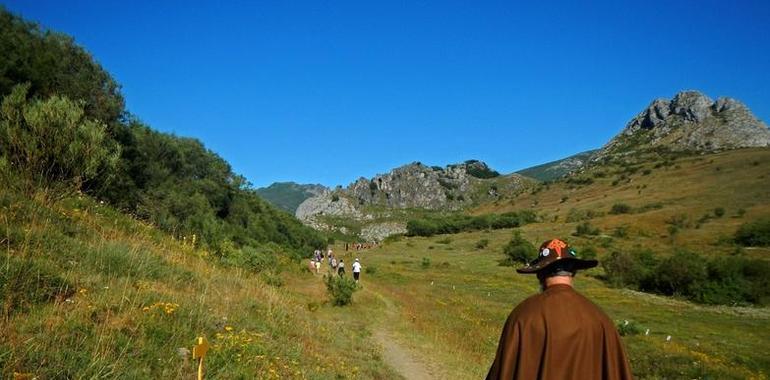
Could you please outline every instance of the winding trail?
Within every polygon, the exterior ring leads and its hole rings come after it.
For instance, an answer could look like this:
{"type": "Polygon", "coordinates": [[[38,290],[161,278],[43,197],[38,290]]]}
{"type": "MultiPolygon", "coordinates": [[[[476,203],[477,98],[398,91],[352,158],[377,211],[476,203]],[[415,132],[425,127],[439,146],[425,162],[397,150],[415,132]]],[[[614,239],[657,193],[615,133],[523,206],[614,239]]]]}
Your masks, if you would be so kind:
{"type": "Polygon", "coordinates": [[[426,358],[414,349],[402,343],[398,338],[397,334],[391,327],[400,322],[398,315],[397,308],[392,301],[378,292],[372,289],[370,284],[364,291],[369,292],[380,300],[386,307],[381,319],[372,326],[373,330],[373,337],[383,350],[383,359],[387,365],[397,372],[406,379],[413,380],[418,380],[441,379],[445,378],[438,367],[434,364],[430,363],[426,358]]]}

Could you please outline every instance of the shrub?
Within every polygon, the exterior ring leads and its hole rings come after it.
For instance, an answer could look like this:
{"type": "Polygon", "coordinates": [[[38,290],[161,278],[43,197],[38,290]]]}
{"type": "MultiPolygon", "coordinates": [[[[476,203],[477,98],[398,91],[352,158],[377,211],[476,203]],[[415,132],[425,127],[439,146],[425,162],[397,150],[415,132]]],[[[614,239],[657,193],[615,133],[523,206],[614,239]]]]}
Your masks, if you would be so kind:
{"type": "Polygon", "coordinates": [[[631,206],[628,205],[624,203],[617,203],[612,206],[612,207],[609,213],[614,215],[621,214],[627,214],[631,212],[632,210],[631,206]]]}
{"type": "Polygon", "coordinates": [[[576,251],[577,254],[579,258],[584,259],[596,259],[597,255],[597,252],[595,248],[591,246],[588,246],[579,251],[576,251]]]}
{"type": "Polygon", "coordinates": [[[338,194],[333,194],[331,198],[332,203],[333,202],[337,202],[340,199],[338,194]]]}
{"type": "Polygon", "coordinates": [[[735,234],[735,242],[744,246],[770,246],[770,217],[763,217],[752,222],[746,223],[739,227],[735,234]]]}
{"type": "Polygon", "coordinates": [[[504,263],[508,265],[512,265],[518,263],[526,263],[533,259],[536,251],[536,248],[529,242],[523,238],[518,230],[516,230],[511,240],[504,246],[503,251],[506,257],[504,263]]]}
{"type": "Polygon", "coordinates": [[[654,277],[658,261],[653,252],[649,250],[632,250],[634,251],[613,252],[601,262],[608,280],[613,286],[621,286],[639,290],[650,289],[655,282],[654,277]]]}
{"type": "Polygon", "coordinates": [[[621,336],[629,336],[641,334],[645,329],[645,328],[634,321],[625,320],[624,321],[620,321],[616,324],[618,332],[621,336]]]}
{"type": "Polygon", "coordinates": [[[655,278],[654,290],[665,295],[679,295],[688,296],[694,294],[698,290],[695,288],[707,278],[707,272],[706,261],[695,254],[684,251],[677,251],[676,253],[660,262],[657,267],[655,278]]]}
{"type": "Polygon", "coordinates": [[[421,267],[424,269],[430,268],[431,262],[430,258],[426,257],[423,257],[421,263],[421,267]]]}
{"type": "Polygon", "coordinates": [[[720,218],[724,216],[725,214],[725,209],[721,207],[718,207],[714,209],[714,215],[718,218],[720,218]]]}
{"type": "Polygon", "coordinates": [[[55,95],[45,100],[33,100],[29,102],[26,98],[31,85],[17,85],[3,100],[0,112],[0,146],[8,165],[18,170],[21,181],[7,182],[29,195],[39,189],[50,190],[46,195],[56,199],[65,198],[81,188],[83,183],[98,176],[110,177],[117,164],[120,154],[119,146],[108,137],[106,125],[98,121],[85,119],[84,103],[74,101],[62,96],[55,95]]]}
{"type": "Polygon", "coordinates": [[[483,249],[487,247],[489,243],[489,240],[487,239],[481,239],[475,243],[475,248],[478,249],[483,249]]]}
{"type": "Polygon", "coordinates": [[[574,236],[597,235],[600,233],[600,229],[596,227],[593,227],[590,223],[586,221],[576,226],[576,230],[573,234],[574,236]]]}
{"type": "Polygon", "coordinates": [[[613,231],[612,236],[613,236],[617,238],[624,238],[628,237],[628,228],[625,226],[617,226],[613,231]]]}
{"type": "Polygon", "coordinates": [[[271,286],[276,287],[281,287],[284,285],[284,281],[278,272],[273,270],[268,270],[270,271],[265,271],[261,273],[262,278],[265,283],[271,286]]]}
{"type": "Polygon", "coordinates": [[[344,306],[351,303],[353,294],[358,289],[354,280],[350,277],[331,275],[324,275],[324,281],[326,285],[327,291],[331,298],[332,303],[336,306],[344,306]]]}

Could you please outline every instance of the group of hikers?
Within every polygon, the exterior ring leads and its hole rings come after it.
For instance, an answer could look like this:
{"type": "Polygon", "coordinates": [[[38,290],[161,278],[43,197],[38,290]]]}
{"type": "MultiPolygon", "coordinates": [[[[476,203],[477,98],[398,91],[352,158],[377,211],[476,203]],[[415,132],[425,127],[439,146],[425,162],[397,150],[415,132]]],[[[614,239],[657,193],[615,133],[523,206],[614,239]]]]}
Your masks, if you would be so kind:
{"type": "MultiPolygon", "coordinates": [[[[319,274],[321,271],[322,264],[325,260],[329,269],[329,273],[335,273],[341,277],[346,274],[344,258],[337,259],[332,249],[330,247],[326,252],[316,249],[313,254],[312,258],[310,259],[309,266],[310,271],[319,274]]],[[[360,278],[360,274],[362,267],[359,258],[355,258],[352,268],[353,279],[358,282],[360,278]]]]}
{"type": "Polygon", "coordinates": [[[379,243],[376,241],[372,241],[374,242],[366,242],[362,243],[360,242],[349,243],[345,242],[345,251],[354,250],[359,251],[378,247],[379,243]]]}

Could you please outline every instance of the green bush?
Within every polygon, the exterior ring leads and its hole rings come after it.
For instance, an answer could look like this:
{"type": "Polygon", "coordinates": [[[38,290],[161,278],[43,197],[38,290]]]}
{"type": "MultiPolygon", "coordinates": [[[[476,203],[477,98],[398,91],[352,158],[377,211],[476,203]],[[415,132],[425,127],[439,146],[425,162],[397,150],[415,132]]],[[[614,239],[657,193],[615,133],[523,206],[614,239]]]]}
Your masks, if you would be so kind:
{"type": "Polygon", "coordinates": [[[596,227],[593,227],[590,223],[586,221],[576,226],[576,230],[573,234],[573,236],[597,235],[600,233],[600,229],[596,227]]]}
{"type": "Polygon", "coordinates": [[[576,251],[577,256],[582,259],[596,259],[597,257],[597,252],[595,248],[591,246],[587,246],[589,247],[586,247],[581,250],[576,251]]]}
{"type": "Polygon", "coordinates": [[[631,321],[627,320],[619,321],[616,324],[618,332],[621,336],[628,336],[639,335],[645,331],[645,327],[641,326],[636,322],[632,320],[631,321]]]}
{"type": "Polygon", "coordinates": [[[407,223],[407,236],[432,236],[438,234],[453,234],[468,231],[475,231],[489,229],[498,229],[518,227],[525,224],[534,222],[536,219],[536,214],[528,210],[506,213],[500,214],[491,214],[474,216],[458,214],[453,214],[441,217],[429,217],[409,220],[407,223]]]}
{"type": "Polygon", "coordinates": [[[631,212],[632,210],[631,206],[627,204],[623,203],[618,203],[613,205],[609,213],[614,215],[621,214],[627,214],[631,212]]]}
{"type": "Polygon", "coordinates": [[[489,240],[487,239],[481,239],[475,243],[475,248],[478,249],[483,249],[487,247],[489,243],[489,240]]]}
{"type": "Polygon", "coordinates": [[[431,262],[430,258],[426,257],[423,257],[421,263],[421,267],[424,269],[430,268],[431,262]]]}
{"type": "Polygon", "coordinates": [[[770,246],[770,217],[763,217],[752,222],[746,223],[739,227],[735,234],[735,242],[744,246],[770,246]]]}
{"type": "Polygon", "coordinates": [[[721,207],[718,207],[714,209],[714,215],[718,218],[720,218],[724,216],[725,214],[725,209],[721,207]]]}
{"type": "Polygon", "coordinates": [[[626,287],[639,290],[650,289],[655,282],[654,278],[658,260],[652,251],[648,250],[634,250],[630,251],[617,251],[613,252],[601,262],[604,269],[609,283],[615,286],[626,287]]]}
{"type": "Polygon", "coordinates": [[[324,280],[327,290],[332,302],[336,306],[344,306],[350,304],[352,300],[353,293],[358,290],[357,285],[351,277],[331,275],[325,275],[324,280]]]}
{"type": "Polygon", "coordinates": [[[519,263],[526,263],[535,258],[537,249],[532,244],[523,238],[518,230],[516,230],[511,240],[504,246],[503,251],[505,258],[503,264],[512,265],[519,263]]]}
{"type": "Polygon", "coordinates": [[[106,125],[98,121],[86,119],[83,104],[61,96],[52,96],[45,100],[26,100],[30,84],[16,86],[3,100],[0,115],[0,151],[8,165],[16,169],[20,177],[18,181],[10,182],[4,180],[26,194],[31,194],[39,190],[45,190],[47,196],[56,199],[63,199],[81,188],[84,182],[98,176],[109,177],[116,166],[120,153],[120,147],[107,137],[106,125]]]}
{"type": "Polygon", "coordinates": [[[709,259],[691,252],[679,251],[663,259],[659,259],[650,250],[636,250],[629,252],[614,252],[602,262],[609,283],[615,286],[620,286],[665,295],[677,295],[699,303],[710,304],[739,305],[745,304],[766,305],[770,302],[770,262],[757,259],[750,259],[740,256],[721,257],[709,259]]]}

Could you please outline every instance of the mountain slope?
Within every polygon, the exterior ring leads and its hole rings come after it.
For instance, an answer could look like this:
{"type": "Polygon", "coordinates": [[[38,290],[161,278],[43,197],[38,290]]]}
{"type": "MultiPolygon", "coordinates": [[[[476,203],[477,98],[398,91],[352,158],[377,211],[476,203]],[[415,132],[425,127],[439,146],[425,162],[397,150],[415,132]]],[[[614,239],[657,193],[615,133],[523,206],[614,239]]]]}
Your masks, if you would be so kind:
{"type": "Polygon", "coordinates": [[[259,188],[255,190],[258,195],[273,205],[290,213],[294,214],[298,206],[307,199],[320,194],[328,189],[324,186],[319,184],[299,184],[292,182],[276,182],[267,187],[259,188]]]}
{"type": "Polygon", "coordinates": [[[672,100],[656,99],[644,110],[628,122],[622,132],[611,140],[593,157],[592,161],[598,161],[616,156],[652,149],[663,149],[673,151],[710,152],[729,149],[770,146],[770,132],[766,124],[756,118],[746,105],[732,98],[720,98],[714,101],[698,91],[684,91],[675,95],[672,100]]]}
{"type": "Polygon", "coordinates": [[[566,158],[527,168],[516,172],[518,174],[543,181],[549,181],[557,179],[578,170],[591,160],[591,158],[600,150],[591,150],[575,154],[566,158]]]}

